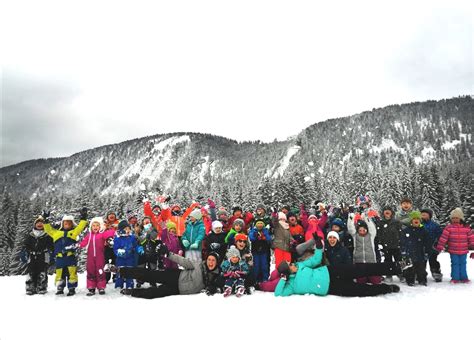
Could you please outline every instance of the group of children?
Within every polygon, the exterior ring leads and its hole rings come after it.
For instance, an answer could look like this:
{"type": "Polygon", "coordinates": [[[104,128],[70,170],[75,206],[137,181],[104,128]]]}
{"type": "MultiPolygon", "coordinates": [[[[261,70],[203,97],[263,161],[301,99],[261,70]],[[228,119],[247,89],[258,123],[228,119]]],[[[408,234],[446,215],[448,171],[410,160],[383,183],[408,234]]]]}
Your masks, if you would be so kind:
{"type": "MultiPolygon", "coordinates": [[[[283,262],[292,263],[302,259],[297,247],[312,238],[325,240],[323,263],[329,266],[403,261],[409,264],[398,279],[412,287],[417,282],[421,285],[427,285],[427,262],[435,282],[443,281],[437,255],[446,247],[451,256],[451,283],[468,283],[466,260],[470,249],[474,249],[474,233],[465,222],[462,210],[456,207],[450,214],[451,223],[443,229],[433,219],[433,213],[430,209],[414,210],[410,199],[404,197],[397,212],[387,205],[379,213],[372,208],[369,196],[358,196],[355,209],[347,206],[327,208],[321,201],[307,211],[303,205],[293,210],[288,205],[278,209],[258,205],[253,213],[234,206],[231,216],[224,208],[217,209],[212,199],[204,206],[194,203],[184,212],[179,205],[169,206],[169,198],[160,197],[154,207],[144,194],[143,199],[145,217],[140,222],[135,214],[129,214],[125,220],[119,220],[114,212],[110,212],[104,217],[93,217],[88,224],[88,211],[84,207],[80,212],[80,223],[76,224],[73,216],[64,216],[59,227],[53,227],[49,220],[50,213],[45,211],[35,220],[33,229],[26,239],[20,258],[27,266],[26,291],[28,295],[46,293],[51,256],[55,256],[57,295],[62,295],[67,285],[69,296],[74,295],[78,284],[77,269],[77,248],[85,248],[88,296],[105,293],[107,282],[112,278],[108,270],[111,266],[122,267],[140,267],[152,271],[179,269],[178,265],[164,256],[168,251],[198,263],[212,255],[220,267],[221,285],[214,293],[221,290],[224,296],[250,294],[254,288],[266,291],[274,289],[280,276],[270,271],[273,256],[276,269],[283,262]],[[89,223],[89,231],[81,240],[77,239],[89,223]]],[[[356,282],[376,284],[394,281],[391,276],[377,276],[357,277],[356,282]]],[[[135,288],[134,279],[122,278],[119,273],[113,278],[116,288],[135,288]]],[[[137,280],[135,287],[139,288],[145,283],[137,280]]],[[[474,259],[474,252],[469,256],[474,259]]]]}

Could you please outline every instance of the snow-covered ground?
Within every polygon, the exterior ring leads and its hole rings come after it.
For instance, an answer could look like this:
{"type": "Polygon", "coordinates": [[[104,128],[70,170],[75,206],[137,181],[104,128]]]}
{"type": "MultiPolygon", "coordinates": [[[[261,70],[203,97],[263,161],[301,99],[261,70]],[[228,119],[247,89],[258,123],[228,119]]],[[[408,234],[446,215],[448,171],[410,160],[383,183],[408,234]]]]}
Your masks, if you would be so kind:
{"type": "MultiPolygon", "coordinates": [[[[85,274],[80,275],[78,294],[73,297],[55,297],[51,275],[49,293],[43,296],[25,296],[24,277],[0,277],[0,340],[25,339],[123,339],[164,339],[171,336],[173,340],[184,338],[193,339],[238,339],[242,340],[265,339],[299,339],[303,337],[311,339],[387,339],[408,340],[416,338],[423,339],[474,339],[474,327],[470,322],[474,322],[474,283],[453,285],[449,283],[450,265],[448,254],[441,254],[440,259],[444,276],[442,283],[436,283],[429,277],[428,287],[402,285],[401,293],[371,298],[344,298],[333,296],[322,297],[312,296],[293,296],[285,298],[276,298],[270,293],[257,292],[251,296],[225,298],[221,295],[209,297],[204,294],[189,296],[177,296],[152,300],[143,300],[120,295],[109,283],[106,296],[86,297],[85,274]]],[[[474,279],[474,260],[468,259],[468,274],[474,279]]]]}

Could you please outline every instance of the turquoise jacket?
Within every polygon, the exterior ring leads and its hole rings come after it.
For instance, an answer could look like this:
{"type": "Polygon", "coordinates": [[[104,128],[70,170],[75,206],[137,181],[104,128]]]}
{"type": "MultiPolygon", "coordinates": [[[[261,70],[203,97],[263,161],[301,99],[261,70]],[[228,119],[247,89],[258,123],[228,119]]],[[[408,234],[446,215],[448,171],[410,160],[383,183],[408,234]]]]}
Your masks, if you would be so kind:
{"type": "Polygon", "coordinates": [[[321,266],[321,262],[323,257],[323,249],[316,249],[313,256],[304,261],[296,263],[298,270],[295,274],[290,275],[287,280],[280,280],[275,290],[275,296],[283,296],[311,294],[324,296],[328,294],[330,279],[328,270],[326,266],[321,266]]]}
{"type": "Polygon", "coordinates": [[[199,252],[202,248],[202,242],[205,236],[205,228],[204,224],[202,220],[197,220],[194,224],[191,222],[188,223],[186,227],[185,231],[182,237],[182,240],[186,240],[190,243],[188,247],[183,247],[187,250],[191,249],[192,251],[193,249],[189,247],[193,244],[197,242],[198,248],[194,248],[194,251],[195,250],[199,250],[199,252]]]}

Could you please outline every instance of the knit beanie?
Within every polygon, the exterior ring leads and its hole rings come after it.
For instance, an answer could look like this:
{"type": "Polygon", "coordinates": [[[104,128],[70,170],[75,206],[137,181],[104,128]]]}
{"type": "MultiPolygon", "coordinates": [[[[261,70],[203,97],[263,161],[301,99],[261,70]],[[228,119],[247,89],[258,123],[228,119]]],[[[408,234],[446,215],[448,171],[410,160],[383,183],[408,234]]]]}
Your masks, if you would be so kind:
{"type": "Polygon", "coordinates": [[[244,220],[239,218],[240,219],[236,219],[233,223],[233,226],[239,225],[243,228],[245,224],[244,220]]]}
{"type": "Polygon", "coordinates": [[[232,210],[233,212],[234,215],[236,211],[240,211],[243,212],[242,208],[239,206],[235,206],[235,208],[234,206],[232,210]]]}
{"type": "Polygon", "coordinates": [[[197,220],[201,220],[202,218],[202,214],[200,210],[198,209],[196,209],[192,211],[189,216],[195,218],[197,220]]]}
{"type": "Polygon", "coordinates": [[[247,241],[248,237],[244,234],[242,233],[238,233],[240,234],[236,234],[234,238],[234,241],[247,241]]]}
{"type": "Polygon", "coordinates": [[[287,221],[287,217],[285,213],[281,212],[279,212],[278,215],[278,219],[281,220],[287,221]]]}
{"type": "Polygon", "coordinates": [[[461,208],[456,208],[452,211],[451,211],[450,216],[451,220],[453,218],[458,218],[462,220],[464,220],[464,214],[461,208]]]}
{"type": "Polygon", "coordinates": [[[211,227],[213,232],[216,232],[214,231],[218,228],[223,228],[223,226],[221,222],[219,221],[214,221],[213,220],[212,225],[211,227]]]}
{"type": "Polygon", "coordinates": [[[170,220],[168,220],[166,224],[166,228],[167,228],[169,232],[172,228],[173,229],[176,231],[177,229],[176,223],[175,223],[170,220]]]}
{"type": "Polygon", "coordinates": [[[329,239],[330,235],[331,236],[335,237],[339,242],[340,238],[338,233],[334,231],[330,231],[327,235],[327,239],[329,239]]]}
{"type": "Polygon", "coordinates": [[[344,226],[344,222],[339,218],[335,218],[332,222],[332,225],[336,225],[340,227],[341,228],[345,227],[344,226]]]}
{"type": "Polygon", "coordinates": [[[434,218],[433,217],[433,210],[429,209],[423,209],[419,212],[422,213],[426,213],[428,214],[430,219],[434,218]]]}
{"type": "Polygon", "coordinates": [[[265,224],[265,221],[262,219],[256,219],[254,223],[256,227],[258,223],[259,224],[263,226],[264,228],[265,224]]]}
{"type": "Polygon", "coordinates": [[[409,214],[410,220],[411,221],[415,219],[417,219],[421,221],[421,212],[416,210],[414,211],[413,211],[409,214]]]}
{"type": "Polygon", "coordinates": [[[125,229],[126,227],[130,227],[130,226],[127,220],[121,220],[118,225],[118,230],[122,230],[121,231],[125,229]]]}
{"type": "Polygon", "coordinates": [[[266,211],[266,208],[264,204],[261,203],[256,206],[256,210],[259,209],[264,209],[262,210],[266,211]]]}
{"type": "Polygon", "coordinates": [[[235,246],[231,246],[228,250],[226,254],[227,259],[229,259],[229,260],[233,257],[238,257],[240,259],[241,257],[240,252],[235,246]]]}
{"type": "Polygon", "coordinates": [[[360,228],[365,228],[368,232],[368,227],[366,222],[362,220],[359,220],[357,223],[357,231],[360,228]]]}

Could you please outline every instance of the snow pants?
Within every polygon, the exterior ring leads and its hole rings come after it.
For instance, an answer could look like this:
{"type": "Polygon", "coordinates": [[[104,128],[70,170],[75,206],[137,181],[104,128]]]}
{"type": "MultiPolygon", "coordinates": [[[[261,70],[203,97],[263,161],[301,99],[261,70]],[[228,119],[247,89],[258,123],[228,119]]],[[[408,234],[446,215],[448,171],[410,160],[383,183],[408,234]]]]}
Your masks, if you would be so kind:
{"type": "Polygon", "coordinates": [[[152,287],[144,289],[133,289],[131,296],[135,297],[148,299],[159,298],[174,295],[180,295],[178,286],[181,270],[171,269],[166,269],[162,271],[152,271],[142,268],[124,267],[120,269],[120,275],[133,280],[134,279],[144,282],[148,282],[153,284],[161,284],[157,287],[152,287]]]}
{"type": "Polygon", "coordinates": [[[457,280],[459,281],[468,279],[466,264],[467,254],[461,255],[450,254],[451,260],[451,276],[453,280],[457,280]]]}
{"type": "Polygon", "coordinates": [[[26,291],[31,293],[46,292],[48,283],[48,272],[49,264],[42,261],[31,261],[28,265],[27,272],[26,287],[26,291]]]}

